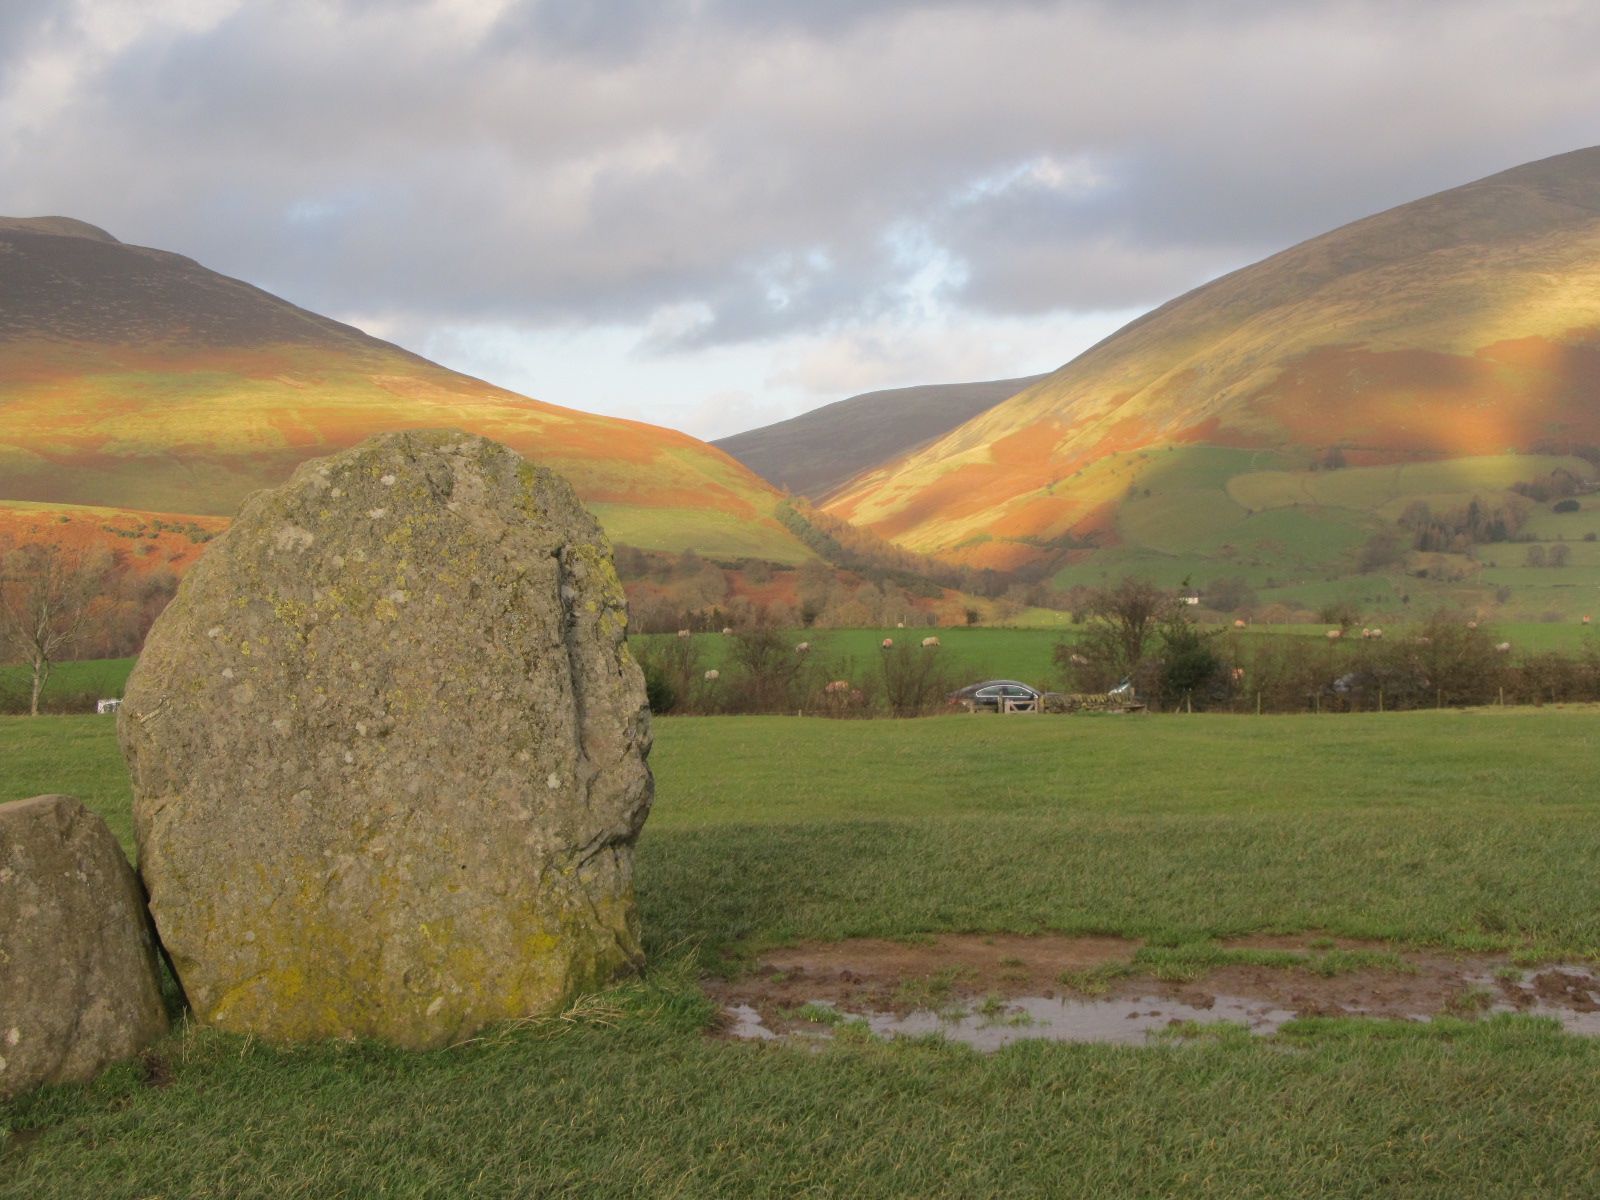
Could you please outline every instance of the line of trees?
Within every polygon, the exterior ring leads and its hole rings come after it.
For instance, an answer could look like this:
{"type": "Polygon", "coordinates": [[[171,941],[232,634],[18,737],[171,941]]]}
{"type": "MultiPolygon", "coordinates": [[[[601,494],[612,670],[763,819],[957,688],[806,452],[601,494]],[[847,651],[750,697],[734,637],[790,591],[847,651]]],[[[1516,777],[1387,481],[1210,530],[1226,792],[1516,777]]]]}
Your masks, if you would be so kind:
{"type": "Polygon", "coordinates": [[[1513,656],[1512,647],[1476,621],[1457,613],[1437,612],[1406,628],[1349,635],[1342,626],[1335,637],[1253,635],[1197,626],[1175,593],[1141,580],[1128,579],[1091,597],[1081,637],[1055,647],[1055,661],[1066,691],[1098,692],[1130,679],[1139,695],[1156,708],[1280,712],[1426,708],[1442,705],[1600,701],[1600,641],[1591,638],[1576,653],[1545,652],[1513,656]]]}

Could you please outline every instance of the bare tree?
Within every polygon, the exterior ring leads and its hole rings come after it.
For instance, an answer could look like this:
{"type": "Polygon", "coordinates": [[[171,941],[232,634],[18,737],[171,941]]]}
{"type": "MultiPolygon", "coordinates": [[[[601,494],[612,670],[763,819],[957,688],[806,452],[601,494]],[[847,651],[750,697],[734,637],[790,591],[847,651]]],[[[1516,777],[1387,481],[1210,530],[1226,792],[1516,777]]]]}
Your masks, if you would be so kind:
{"type": "Polygon", "coordinates": [[[31,670],[30,714],[37,717],[41,694],[54,666],[85,632],[95,599],[101,593],[108,567],[102,555],[85,555],[54,545],[30,544],[15,548],[0,559],[0,644],[9,656],[22,660],[31,670]]]}
{"type": "Polygon", "coordinates": [[[1160,628],[1179,608],[1175,592],[1141,579],[1126,577],[1115,587],[1089,593],[1083,631],[1076,641],[1056,646],[1054,653],[1055,661],[1065,672],[1069,686],[1076,686],[1098,692],[1138,670],[1160,628]]]}

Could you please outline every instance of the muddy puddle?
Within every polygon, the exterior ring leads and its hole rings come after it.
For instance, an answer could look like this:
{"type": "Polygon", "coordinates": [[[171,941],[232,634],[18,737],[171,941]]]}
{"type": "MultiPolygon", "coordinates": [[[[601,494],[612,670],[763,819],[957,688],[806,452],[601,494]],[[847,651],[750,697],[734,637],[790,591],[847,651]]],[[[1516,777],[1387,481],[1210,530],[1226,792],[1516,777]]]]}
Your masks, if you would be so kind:
{"type": "Polygon", "coordinates": [[[1227,1023],[1268,1035],[1299,1016],[1349,1016],[1426,1021],[1443,1015],[1470,1019],[1504,1012],[1550,1017],[1573,1033],[1600,1037],[1600,970],[1588,965],[1550,964],[1520,969],[1502,957],[1403,952],[1379,944],[1327,938],[1252,938],[1189,951],[1143,951],[1137,942],[1111,938],[951,935],[910,943],[867,939],[781,948],[761,956],[756,969],[732,981],[709,982],[706,989],[724,1010],[721,1036],[756,1040],[826,1040],[848,1025],[885,1037],[937,1035],[987,1051],[1026,1039],[1140,1045],[1178,1029],[1227,1023]]]}

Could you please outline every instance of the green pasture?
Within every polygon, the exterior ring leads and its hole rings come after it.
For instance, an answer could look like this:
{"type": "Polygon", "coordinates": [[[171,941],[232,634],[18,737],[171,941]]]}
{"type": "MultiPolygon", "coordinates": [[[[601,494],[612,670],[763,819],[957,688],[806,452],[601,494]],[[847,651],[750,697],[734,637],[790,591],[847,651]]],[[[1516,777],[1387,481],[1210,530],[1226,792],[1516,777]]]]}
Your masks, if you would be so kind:
{"type": "Polygon", "coordinates": [[[1306,609],[1344,600],[1392,623],[1405,615],[1409,604],[1497,610],[1509,620],[1581,616],[1600,595],[1600,543],[1583,541],[1586,534],[1600,535],[1600,494],[1580,496],[1578,512],[1556,514],[1549,503],[1533,504],[1525,530],[1547,548],[1564,543],[1571,560],[1566,568],[1524,568],[1527,542],[1480,546],[1481,571],[1463,559],[1469,577],[1455,581],[1418,577],[1415,563],[1363,574],[1356,571],[1358,551],[1375,534],[1395,526],[1406,506],[1419,499],[1442,511],[1463,507],[1476,496],[1497,501],[1514,485],[1558,470],[1592,480],[1596,469],[1582,459],[1566,456],[1509,454],[1420,463],[1314,471],[1279,454],[1194,445],[1113,456],[1095,465],[1128,482],[1118,510],[1116,542],[1060,569],[1051,580],[1057,587],[1106,586],[1131,573],[1167,586],[1203,585],[1222,576],[1241,577],[1257,591],[1261,603],[1282,603],[1306,609]],[[1510,600],[1496,599],[1499,588],[1512,587],[1510,600]]]}
{"type": "Polygon", "coordinates": [[[770,516],[752,519],[712,509],[592,502],[587,506],[604,528],[613,543],[646,547],[662,552],[678,553],[691,549],[722,559],[754,558],[796,566],[814,557],[770,516]]]}
{"type": "MultiPolygon", "coordinates": [[[[992,627],[887,627],[868,629],[795,629],[783,635],[794,644],[810,643],[809,658],[836,667],[838,677],[858,679],[875,670],[884,638],[917,645],[928,636],[939,637],[941,655],[961,684],[992,678],[1012,678],[1039,686],[1055,686],[1054,646],[1075,635],[1076,628],[1060,613],[1055,625],[1026,628],[992,627]]],[[[732,670],[735,639],[718,633],[698,633],[692,635],[704,669],[732,670]]],[[[670,633],[630,637],[630,642],[647,648],[676,637],[670,633]]]]}
{"type": "MultiPolygon", "coordinates": [[[[413,1055],[364,1042],[278,1047],[182,1025],[143,1062],[116,1067],[94,1084],[50,1089],[0,1106],[0,1197],[620,1196],[1573,1197],[1600,1193],[1600,1044],[1526,1017],[1430,1025],[1315,1018],[1267,1039],[1226,1031],[1139,1048],[1023,1042],[990,1056],[934,1040],[883,1043],[848,1031],[827,1046],[742,1044],[707,1035],[715,1016],[695,982],[700,973],[737,971],[759,947],[795,939],[1051,930],[1123,934],[1195,959],[1226,934],[1321,931],[1446,949],[1509,949],[1525,960],[1600,956],[1600,797],[1591,762],[1600,711],[1547,709],[1296,718],[940,718],[909,722],[683,717],[656,722],[657,803],[638,847],[638,890],[652,968],[644,976],[558,1018],[497,1031],[453,1049],[413,1055]]],[[[60,789],[79,793],[128,841],[128,787],[109,719],[0,718],[0,800],[60,789]]]]}
{"type": "Polygon", "coordinates": [[[1562,469],[1584,479],[1593,477],[1595,469],[1583,459],[1567,456],[1503,455],[1468,457],[1433,462],[1372,467],[1354,467],[1317,471],[1260,471],[1237,475],[1226,483],[1228,494],[1249,509],[1270,509],[1298,504],[1375,511],[1407,498],[1470,497],[1475,493],[1502,492],[1516,484],[1562,469]]]}
{"type": "MultiPolygon", "coordinates": [[[[43,693],[44,702],[84,698],[117,698],[121,696],[135,658],[69,661],[56,664],[52,669],[43,693]]],[[[18,704],[26,705],[31,689],[31,671],[20,665],[0,666],[0,711],[13,708],[18,704]]]]}
{"type": "Polygon", "coordinates": [[[1524,531],[1534,537],[1547,540],[1564,540],[1571,543],[1580,543],[1590,533],[1600,539],[1600,493],[1575,497],[1580,507],[1576,512],[1556,513],[1550,503],[1538,505],[1524,526],[1524,531]]]}

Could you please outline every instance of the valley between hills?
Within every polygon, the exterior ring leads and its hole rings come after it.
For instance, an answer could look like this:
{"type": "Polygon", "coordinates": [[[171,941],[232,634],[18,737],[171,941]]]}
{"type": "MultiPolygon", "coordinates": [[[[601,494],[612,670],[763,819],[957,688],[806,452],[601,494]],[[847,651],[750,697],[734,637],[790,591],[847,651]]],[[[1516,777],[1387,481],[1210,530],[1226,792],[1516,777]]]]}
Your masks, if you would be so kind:
{"type": "Polygon", "coordinates": [[[457,373],[168,252],[129,245],[70,218],[0,219],[0,538],[109,545],[136,571],[183,572],[248,492],[283,480],[298,463],[384,430],[452,425],[495,438],[567,475],[623,553],[631,592],[657,625],[764,612],[798,625],[804,568],[814,614],[868,625],[914,609],[922,621],[1007,620],[1130,575],[1197,592],[1208,609],[1277,623],[1312,622],[1340,609],[1384,616],[1451,606],[1512,622],[1572,621],[1600,604],[1600,148],[1535,162],[1348,224],[1167,302],[1047,376],[874,392],[711,445],[667,429],[559,408],[457,373]]]}

